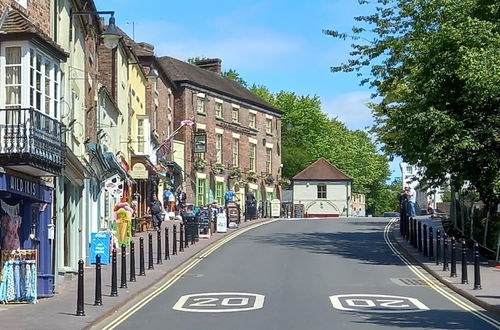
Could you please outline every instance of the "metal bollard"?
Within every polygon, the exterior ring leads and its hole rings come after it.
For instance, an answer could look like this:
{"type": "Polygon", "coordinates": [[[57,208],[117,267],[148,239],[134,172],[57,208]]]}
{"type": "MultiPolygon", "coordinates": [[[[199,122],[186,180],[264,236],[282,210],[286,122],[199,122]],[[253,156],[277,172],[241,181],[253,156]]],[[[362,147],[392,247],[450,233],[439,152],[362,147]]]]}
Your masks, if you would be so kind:
{"type": "Polygon", "coordinates": [[[467,264],[467,251],[466,242],[464,238],[461,243],[462,245],[462,249],[461,253],[462,259],[461,271],[462,269],[461,276],[461,283],[464,284],[468,284],[467,264]]]}
{"type": "Polygon", "coordinates": [[[434,246],[433,237],[433,228],[431,227],[429,227],[429,259],[432,260],[434,259],[434,246]]]}
{"type": "Polygon", "coordinates": [[[161,245],[161,230],[158,230],[157,233],[157,264],[162,264],[162,260],[161,245]]]}
{"type": "Polygon", "coordinates": [[[418,233],[417,244],[417,250],[418,252],[422,252],[423,251],[422,246],[423,248],[422,241],[422,224],[419,220],[418,224],[417,235],[418,233]]]}
{"type": "Polygon", "coordinates": [[[140,265],[139,276],[145,276],[145,269],[144,250],[144,241],[143,237],[140,237],[140,258],[139,263],[140,265]]]}
{"type": "Polygon", "coordinates": [[[436,265],[439,265],[440,263],[439,258],[440,260],[440,252],[441,246],[440,242],[441,240],[440,235],[440,231],[439,228],[436,232],[436,265]]]}
{"type": "MultiPolygon", "coordinates": [[[[180,232],[179,230],[180,238],[179,251],[182,252],[184,251],[184,236],[185,231],[184,228],[184,224],[182,223],[180,223],[180,232]]],[[[187,237],[186,238],[187,240],[187,237]]]]}
{"type": "Polygon", "coordinates": [[[413,236],[412,232],[413,232],[412,222],[412,218],[408,217],[408,226],[407,230],[408,234],[407,236],[407,240],[412,246],[413,242],[413,236]]]}
{"type": "Polygon", "coordinates": [[[188,240],[188,235],[189,231],[188,227],[188,223],[184,224],[184,246],[185,248],[189,247],[188,240]]]}
{"type": "Polygon", "coordinates": [[[77,301],[77,305],[76,316],[85,316],[84,307],[84,270],[83,266],[84,264],[83,260],[79,260],[78,265],[78,282],[77,301]]]}
{"type": "Polygon", "coordinates": [[[456,242],[454,237],[452,237],[451,240],[451,270],[450,277],[457,277],[456,266],[456,242]]]}
{"type": "Polygon", "coordinates": [[[95,290],[95,299],[94,306],[101,306],[102,304],[102,296],[101,275],[101,258],[99,254],[97,254],[96,257],[96,269],[95,290]]]}
{"type": "Polygon", "coordinates": [[[152,235],[150,232],[148,235],[148,270],[152,270],[154,269],[153,262],[153,250],[152,235]]]}
{"type": "Polygon", "coordinates": [[[124,245],[122,245],[121,250],[121,283],[120,288],[127,288],[126,269],[126,246],[124,245]]]}
{"type": "Polygon", "coordinates": [[[413,244],[415,245],[413,245],[415,249],[418,249],[417,232],[417,223],[416,219],[413,219],[413,237],[414,235],[413,240],[413,244]]]}
{"type": "Polygon", "coordinates": [[[448,261],[447,257],[448,247],[448,238],[446,233],[444,233],[443,236],[443,271],[448,271],[449,269],[448,261]]]}
{"type": "Polygon", "coordinates": [[[177,228],[175,224],[173,226],[173,234],[172,251],[172,255],[177,255],[177,228]]]}
{"type": "Polygon", "coordinates": [[[423,253],[424,257],[428,257],[428,244],[427,229],[427,225],[425,224],[423,224],[423,253]]]}
{"type": "Polygon", "coordinates": [[[165,255],[164,259],[166,260],[170,259],[169,252],[169,232],[167,226],[165,229],[165,255]]]}
{"type": "Polygon", "coordinates": [[[118,296],[117,277],[117,259],[116,250],[114,247],[112,254],[112,264],[111,283],[111,292],[110,296],[113,297],[118,296]]]}
{"type": "Polygon", "coordinates": [[[130,276],[129,281],[132,282],[136,282],[135,267],[135,245],[133,241],[131,241],[130,250],[130,276]]]}
{"type": "Polygon", "coordinates": [[[483,288],[481,288],[480,269],[480,265],[479,244],[475,242],[474,247],[474,290],[479,290],[483,288]]]}

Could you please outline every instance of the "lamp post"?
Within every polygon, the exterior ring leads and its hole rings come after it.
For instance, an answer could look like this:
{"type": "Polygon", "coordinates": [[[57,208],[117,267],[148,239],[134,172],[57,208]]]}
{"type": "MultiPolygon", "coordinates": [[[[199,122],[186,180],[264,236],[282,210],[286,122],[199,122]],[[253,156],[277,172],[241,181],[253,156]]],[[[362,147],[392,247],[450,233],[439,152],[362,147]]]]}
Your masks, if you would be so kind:
{"type": "Polygon", "coordinates": [[[79,11],[77,12],[71,12],[71,16],[78,15],[93,15],[97,14],[110,15],[109,23],[105,29],[101,34],[103,41],[105,47],[109,49],[113,49],[117,47],[119,41],[122,37],[121,33],[120,33],[115,24],[114,11],[79,11]]]}

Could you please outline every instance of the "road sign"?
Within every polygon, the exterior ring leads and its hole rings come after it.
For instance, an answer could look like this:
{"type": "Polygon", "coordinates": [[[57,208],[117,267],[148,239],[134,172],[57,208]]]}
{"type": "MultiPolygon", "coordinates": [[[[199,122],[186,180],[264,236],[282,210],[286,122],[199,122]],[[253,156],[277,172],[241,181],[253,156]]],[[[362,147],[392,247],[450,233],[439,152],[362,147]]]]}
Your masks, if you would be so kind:
{"type": "Polygon", "coordinates": [[[408,297],[371,294],[345,294],[343,295],[338,295],[330,296],[330,300],[334,308],[341,310],[348,311],[375,313],[402,313],[426,311],[430,309],[417,299],[408,297]]]}
{"type": "Polygon", "coordinates": [[[231,312],[235,312],[255,310],[262,308],[264,303],[264,296],[259,294],[247,293],[222,292],[218,293],[204,293],[185,295],[181,297],[173,307],[174,310],[189,312],[210,313],[231,312]]]}

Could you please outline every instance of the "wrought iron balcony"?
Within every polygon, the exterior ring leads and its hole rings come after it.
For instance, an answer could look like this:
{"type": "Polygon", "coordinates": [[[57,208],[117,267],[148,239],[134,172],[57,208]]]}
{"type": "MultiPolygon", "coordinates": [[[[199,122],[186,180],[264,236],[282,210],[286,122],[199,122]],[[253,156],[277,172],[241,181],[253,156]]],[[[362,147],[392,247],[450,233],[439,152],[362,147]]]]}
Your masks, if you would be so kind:
{"type": "Polygon", "coordinates": [[[56,176],[61,175],[64,165],[66,146],[64,139],[63,124],[39,111],[29,108],[27,109],[0,109],[0,166],[28,174],[36,177],[45,176],[56,176]]]}

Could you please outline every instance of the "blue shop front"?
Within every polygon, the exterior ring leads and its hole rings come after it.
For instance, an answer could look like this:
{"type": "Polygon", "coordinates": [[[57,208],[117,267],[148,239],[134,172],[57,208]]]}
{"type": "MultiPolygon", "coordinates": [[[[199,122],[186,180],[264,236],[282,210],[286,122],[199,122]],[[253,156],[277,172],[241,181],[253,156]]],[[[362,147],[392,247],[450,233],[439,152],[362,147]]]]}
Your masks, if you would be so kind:
{"type": "Polygon", "coordinates": [[[15,280],[14,294],[11,289],[3,293],[0,286],[0,301],[7,302],[27,300],[35,301],[37,297],[49,297],[53,295],[54,275],[52,265],[52,245],[54,237],[54,230],[51,219],[52,207],[52,195],[53,189],[37,181],[5,173],[0,173],[0,217],[2,272],[2,281],[15,280]]]}

